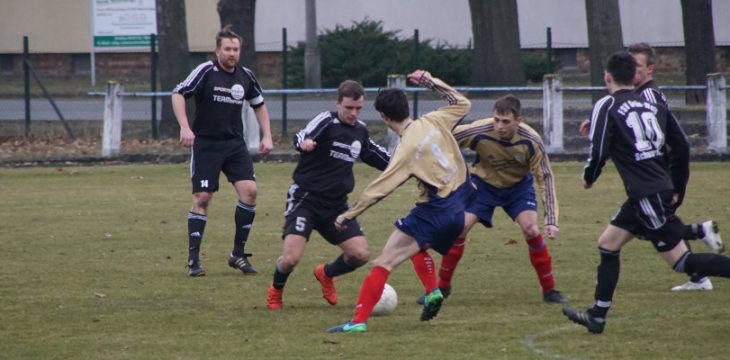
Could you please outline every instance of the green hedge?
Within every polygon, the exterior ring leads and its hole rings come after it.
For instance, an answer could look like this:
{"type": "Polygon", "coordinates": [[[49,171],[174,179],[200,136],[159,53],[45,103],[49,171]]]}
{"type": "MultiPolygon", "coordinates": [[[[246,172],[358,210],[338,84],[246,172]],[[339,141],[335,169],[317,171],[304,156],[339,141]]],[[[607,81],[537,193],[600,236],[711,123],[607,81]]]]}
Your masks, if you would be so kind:
{"type": "MultiPolygon", "coordinates": [[[[404,74],[418,67],[430,70],[441,78],[455,85],[468,84],[470,75],[471,53],[470,49],[457,49],[448,45],[431,46],[431,40],[419,41],[419,58],[415,59],[414,37],[403,39],[398,37],[400,31],[384,31],[382,22],[365,19],[361,22],[356,22],[350,27],[337,26],[334,30],[328,30],[318,36],[321,55],[322,87],[336,87],[343,79],[355,79],[367,87],[385,86],[388,74],[404,74]]],[[[290,48],[288,71],[289,86],[295,88],[304,86],[304,56],[305,44],[301,42],[290,48]]]]}
{"type": "MultiPolygon", "coordinates": [[[[427,69],[448,83],[457,86],[470,85],[473,51],[470,45],[465,50],[446,44],[433,44],[431,40],[419,41],[418,56],[417,60],[413,37],[403,38],[398,37],[400,31],[384,31],[382,22],[365,19],[348,27],[337,25],[334,30],[327,30],[318,36],[321,56],[322,87],[329,88],[337,87],[342,80],[351,79],[359,81],[366,87],[378,87],[386,85],[387,74],[404,74],[417,68],[427,69]]],[[[305,43],[300,41],[296,46],[290,47],[289,60],[287,71],[289,88],[304,88],[304,59],[305,43]]],[[[528,80],[539,82],[549,68],[546,59],[534,53],[526,53],[523,57],[523,66],[528,80]]]]}

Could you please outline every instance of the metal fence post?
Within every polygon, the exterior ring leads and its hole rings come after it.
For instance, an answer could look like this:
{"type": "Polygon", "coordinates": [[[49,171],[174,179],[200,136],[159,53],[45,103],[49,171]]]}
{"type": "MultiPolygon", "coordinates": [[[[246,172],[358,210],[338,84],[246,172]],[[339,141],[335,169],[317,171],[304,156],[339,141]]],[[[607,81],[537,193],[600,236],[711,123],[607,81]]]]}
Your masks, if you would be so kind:
{"type": "Polygon", "coordinates": [[[23,36],[23,64],[24,94],[25,116],[25,137],[28,137],[30,135],[31,125],[31,109],[30,86],[30,80],[29,57],[29,45],[28,36],[23,36]]]}
{"type": "Polygon", "coordinates": [[[560,77],[556,74],[546,74],[543,79],[543,138],[547,152],[552,153],[563,152],[563,95],[559,88],[561,82],[560,77]]]}
{"type": "Polygon", "coordinates": [[[123,90],[123,86],[118,82],[110,80],[107,84],[107,88],[105,97],[104,118],[102,140],[102,157],[107,158],[115,156],[119,154],[120,150],[122,123],[122,99],[119,94],[123,90]]]}
{"type": "Polygon", "coordinates": [[[153,94],[151,97],[151,124],[152,136],[155,140],[159,139],[159,133],[157,117],[157,96],[154,94],[157,90],[157,62],[158,58],[157,51],[157,36],[153,32],[150,36],[150,90],[153,94]]]}
{"type": "Polygon", "coordinates": [[[706,117],[708,150],[716,153],[723,154],[727,152],[727,102],[725,86],[726,82],[724,76],[719,73],[707,74],[707,101],[706,99],[707,113],[706,117]]]}
{"type": "MultiPolygon", "coordinates": [[[[406,89],[406,76],[401,74],[393,74],[387,76],[387,87],[391,88],[406,89]]],[[[388,128],[387,146],[389,153],[393,154],[396,147],[400,142],[400,138],[392,129],[388,128]]]]}
{"type": "MultiPolygon", "coordinates": [[[[282,89],[286,90],[288,87],[288,66],[287,55],[288,51],[287,34],[287,28],[282,28],[282,89]]],[[[282,139],[286,139],[288,130],[287,127],[288,124],[287,107],[288,98],[285,92],[282,96],[282,139]]]]}

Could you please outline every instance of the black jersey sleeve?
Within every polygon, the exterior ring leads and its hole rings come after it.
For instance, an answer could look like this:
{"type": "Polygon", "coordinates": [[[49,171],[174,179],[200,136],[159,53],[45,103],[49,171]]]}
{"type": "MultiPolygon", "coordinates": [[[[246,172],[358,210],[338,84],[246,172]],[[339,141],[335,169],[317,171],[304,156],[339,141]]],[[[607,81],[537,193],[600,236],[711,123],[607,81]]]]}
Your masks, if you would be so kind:
{"type": "Polygon", "coordinates": [[[264,104],[263,91],[261,86],[254,74],[251,70],[243,66],[242,68],[246,75],[250,80],[247,85],[248,86],[245,92],[245,98],[254,109],[264,104]]]}
{"type": "Polygon", "coordinates": [[[657,89],[652,87],[649,87],[641,91],[640,96],[645,100],[653,104],[660,104],[668,108],[668,105],[666,97],[662,92],[657,89]]]}
{"type": "Polygon", "coordinates": [[[379,145],[369,137],[365,145],[365,149],[361,152],[360,159],[365,163],[381,171],[385,170],[388,164],[390,159],[390,155],[386,149],[379,145]]]}
{"type": "Polygon", "coordinates": [[[613,128],[609,118],[609,111],[615,100],[612,96],[606,96],[598,101],[594,106],[591,115],[591,126],[589,136],[591,142],[588,160],[583,172],[583,179],[589,186],[597,180],[601,173],[601,169],[605,164],[609,156],[609,148],[611,140],[613,128]]]}
{"type": "Polygon", "coordinates": [[[666,140],[669,150],[667,155],[669,172],[671,177],[675,192],[679,194],[678,202],[674,205],[677,207],[682,203],[686,190],[689,179],[690,171],[689,167],[690,149],[690,145],[684,132],[675,116],[670,112],[667,113],[667,122],[665,134],[666,140]]]}
{"type": "Polygon", "coordinates": [[[179,84],[173,89],[173,93],[176,93],[182,95],[186,98],[192,97],[195,93],[198,88],[199,90],[199,85],[203,83],[206,75],[214,66],[213,61],[208,61],[197,66],[188,76],[184,81],[179,84]]]}
{"type": "Polygon", "coordinates": [[[308,123],[305,128],[296,133],[293,138],[293,145],[294,149],[300,152],[302,151],[301,144],[305,139],[311,139],[316,141],[318,138],[331,123],[334,119],[330,112],[324,112],[319,114],[308,123]]]}

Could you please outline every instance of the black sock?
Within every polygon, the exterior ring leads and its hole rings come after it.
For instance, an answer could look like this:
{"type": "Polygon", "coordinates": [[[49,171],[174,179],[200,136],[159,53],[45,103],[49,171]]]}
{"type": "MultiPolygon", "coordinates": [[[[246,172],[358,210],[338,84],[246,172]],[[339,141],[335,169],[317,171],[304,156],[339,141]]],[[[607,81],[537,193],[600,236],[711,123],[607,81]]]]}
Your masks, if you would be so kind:
{"type": "Polygon", "coordinates": [[[725,256],[709,253],[689,253],[689,252],[679,260],[675,266],[675,271],[683,271],[691,276],[709,276],[730,277],[730,258],[725,256]]]}
{"type": "Polygon", "coordinates": [[[325,265],[324,270],[325,275],[331,278],[345,274],[353,271],[357,269],[360,265],[354,265],[348,264],[344,254],[340,254],[334,262],[325,265]]]}
{"type": "Polygon", "coordinates": [[[702,238],[704,235],[700,236],[699,231],[701,231],[701,227],[697,224],[688,224],[684,226],[684,229],[682,235],[682,239],[687,240],[694,240],[702,238]]]}
{"type": "Polygon", "coordinates": [[[238,257],[244,256],[245,247],[252,225],[255,215],[256,205],[248,205],[238,202],[234,215],[236,230],[235,232],[234,243],[232,254],[238,257]]]}
{"type": "Polygon", "coordinates": [[[275,272],[274,272],[272,285],[275,289],[279,290],[283,289],[286,283],[291,272],[287,273],[283,273],[279,268],[278,263],[278,261],[275,267],[275,272]]]}
{"type": "Polygon", "coordinates": [[[696,239],[703,239],[706,235],[704,231],[704,226],[703,228],[702,224],[692,224],[689,226],[691,226],[693,230],[697,235],[696,239]]]}
{"type": "Polygon", "coordinates": [[[590,312],[593,316],[602,318],[605,317],[611,305],[613,295],[618,282],[620,270],[620,251],[609,251],[599,247],[601,261],[598,267],[597,273],[597,282],[594,296],[596,303],[590,312]]]}
{"type": "Polygon", "coordinates": [[[207,216],[190,212],[188,214],[189,253],[188,260],[199,261],[199,253],[203,235],[207,220],[207,216]]]}

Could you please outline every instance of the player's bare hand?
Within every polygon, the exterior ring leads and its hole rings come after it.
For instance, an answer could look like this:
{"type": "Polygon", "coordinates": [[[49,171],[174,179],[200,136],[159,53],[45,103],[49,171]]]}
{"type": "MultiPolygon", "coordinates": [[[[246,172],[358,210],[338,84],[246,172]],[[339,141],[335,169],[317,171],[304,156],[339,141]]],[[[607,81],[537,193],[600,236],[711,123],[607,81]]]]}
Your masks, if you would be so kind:
{"type": "Polygon", "coordinates": [[[337,231],[343,231],[347,229],[347,225],[345,223],[346,219],[341,215],[337,217],[334,223],[335,227],[337,231]]]}
{"type": "Polygon", "coordinates": [[[180,132],[180,141],[179,139],[180,144],[186,147],[190,147],[194,144],[195,134],[189,129],[181,129],[180,132]]]}
{"type": "Polygon", "coordinates": [[[548,238],[552,240],[553,239],[557,238],[559,234],[559,229],[557,226],[553,225],[547,225],[544,227],[544,231],[548,238]]]}
{"type": "Polygon", "coordinates": [[[679,193],[674,192],[672,196],[671,205],[674,206],[679,203],[679,193]]]}
{"type": "Polygon", "coordinates": [[[582,121],[579,127],[579,131],[580,135],[586,137],[589,135],[590,131],[591,121],[588,119],[586,119],[582,121]]]}
{"type": "Polygon", "coordinates": [[[317,142],[311,139],[305,139],[300,145],[301,150],[305,152],[309,152],[314,150],[317,146],[317,142]]]}
{"type": "Polygon", "coordinates": [[[409,81],[414,84],[418,84],[420,83],[420,79],[423,77],[426,72],[425,70],[421,70],[419,69],[407,75],[409,81]]]}
{"type": "Polygon", "coordinates": [[[271,151],[273,148],[273,142],[271,136],[264,136],[261,140],[260,142],[259,151],[262,155],[268,155],[271,151]]]}

